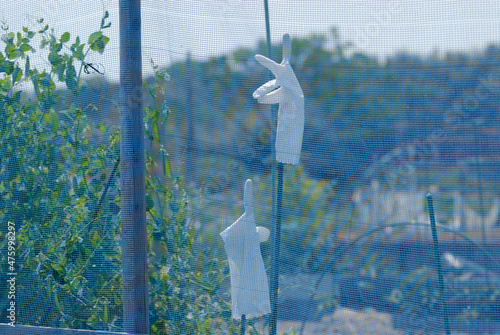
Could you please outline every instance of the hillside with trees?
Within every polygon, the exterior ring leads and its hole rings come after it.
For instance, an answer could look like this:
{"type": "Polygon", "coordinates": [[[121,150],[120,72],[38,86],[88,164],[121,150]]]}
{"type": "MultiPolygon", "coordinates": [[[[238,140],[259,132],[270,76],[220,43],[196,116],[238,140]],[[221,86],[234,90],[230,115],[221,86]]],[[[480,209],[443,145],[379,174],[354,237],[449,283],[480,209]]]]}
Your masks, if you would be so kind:
{"type": "MultiPolygon", "coordinates": [[[[481,156],[492,157],[499,153],[494,144],[499,132],[500,72],[500,45],[491,45],[481,52],[468,54],[448,53],[443,56],[432,55],[427,57],[399,54],[390,57],[383,63],[368,55],[351,52],[351,45],[341,40],[334,28],[329,36],[317,35],[292,40],[292,65],[306,95],[306,124],[301,162],[308,175],[314,179],[336,181],[341,188],[351,189],[370,166],[395,149],[438,135],[439,164],[449,166],[474,154],[472,124],[480,121],[477,131],[480,139],[481,156]]],[[[225,55],[205,61],[178,62],[165,70],[171,76],[165,87],[165,101],[170,110],[170,120],[163,136],[165,143],[176,160],[186,162],[191,158],[195,167],[210,156],[235,161],[253,173],[269,173],[272,129],[269,107],[257,103],[251,96],[254,89],[267,80],[268,72],[254,60],[254,54],[267,54],[263,40],[255,49],[238,49],[230,55],[225,55]]],[[[281,45],[274,45],[274,59],[281,59],[281,45]]],[[[207,174],[197,168],[197,174],[207,174]]]]}
{"type": "MultiPolygon", "coordinates": [[[[500,46],[494,43],[480,52],[433,54],[426,57],[401,53],[388,57],[384,62],[366,54],[355,52],[351,43],[342,40],[335,28],[327,35],[316,34],[303,38],[292,38],[292,65],[306,97],[306,119],[300,171],[289,171],[301,180],[285,199],[288,208],[311,201],[319,201],[303,219],[303,224],[312,224],[317,232],[355,226],[356,216],[351,200],[355,188],[367,184],[374,178],[384,180],[387,173],[409,165],[415,167],[421,185],[438,182],[442,176],[449,188],[477,187],[475,162],[482,161],[488,168],[481,170],[488,189],[497,189],[498,179],[495,174],[500,152],[497,145],[500,134],[499,106],[500,100],[500,46]],[[468,165],[465,179],[456,166],[468,165]]],[[[195,211],[194,218],[203,223],[220,221],[220,208],[230,208],[238,212],[231,200],[239,199],[242,180],[259,176],[264,181],[260,196],[264,204],[270,203],[271,137],[272,127],[270,106],[260,104],[252,98],[253,91],[268,79],[268,71],[254,60],[254,54],[267,54],[266,42],[262,41],[254,48],[242,48],[228,54],[201,61],[187,55],[185,61],[177,62],[164,69],[169,77],[156,99],[164,102],[168,109],[168,120],[160,131],[160,137],[174,167],[180,167],[194,193],[210,197],[195,211]],[[227,200],[213,203],[219,195],[227,200]]],[[[79,97],[81,106],[96,105],[96,111],[111,111],[106,114],[89,112],[89,117],[117,125],[118,105],[108,97],[118,97],[117,84],[89,80],[88,93],[79,97]]],[[[274,60],[281,60],[281,44],[273,45],[274,60]]],[[[261,215],[264,222],[269,222],[270,209],[266,207],[261,215]]],[[[146,82],[153,83],[155,78],[149,77],[146,82]]],[[[145,95],[146,105],[151,98],[145,95]]]]}
{"type": "MultiPolygon", "coordinates": [[[[355,188],[370,182],[371,178],[384,179],[387,172],[409,165],[414,166],[419,173],[436,173],[419,178],[428,183],[437,175],[455,180],[449,187],[456,187],[457,166],[467,165],[472,175],[466,180],[473,188],[477,172],[473,162],[483,161],[487,168],[482,170],[486,182],[495,190],[498,179],[493,172],[500,165],[498,143],[500,132],[499,108],[500,96],[500,45],[493,44],[479,52],[434,54],[425,57],[403,53],[396,54],[383,61],[355,51],[352,44],[343,40],[334,27],[328,35],[315,34],[304,38],[293,38],[291,62],[306,97],[306,120],[300,170],[308,181],[328,184],[324,206],[334,209],[339,225],[352,224],[352,195],[355,188]]],[[[186,54],[186,59],[163,69],[169,76],[155,100],[163,101],[168,111],[168,120],[158,133],[174,167],[180,167],[187,183],[207,196],[238,194],[243,179],[257,175],[268,181],[271,168],[272,130],[270,106],[258,103],[252,96],[253,91],[268,79],[267,70],[255,61],[254,54],[267,54],[266,42],[261,40],[255,48],[241,48],[229,54],[201,61],[186,54]]],[[[118,84],[105,82],[104,77],[94,76],[87,80],[87,93],[78,97],[80,107],[95,106],[86,110],[90,118],[114,126],[118,124],[118,95],[118,84]]],[[[281,60],[281,44],[273,45],[273,59],[281,60]]],[[[212,214],[206,221],[217,220],[217,214],[212,214]]],[[[144,80],[151,85],[156,78],[150,77],[144,80]]],[[[145,94],[146,104],[151,102],[151,97],[145,94]]]]}

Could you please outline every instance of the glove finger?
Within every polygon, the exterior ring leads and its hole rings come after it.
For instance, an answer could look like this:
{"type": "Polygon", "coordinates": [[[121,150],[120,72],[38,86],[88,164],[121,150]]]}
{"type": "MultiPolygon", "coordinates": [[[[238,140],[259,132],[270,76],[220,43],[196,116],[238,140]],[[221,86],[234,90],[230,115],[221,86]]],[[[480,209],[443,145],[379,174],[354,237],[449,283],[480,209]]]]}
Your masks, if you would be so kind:
{"type": "Polygon", "coordinates": [[[274,79],[260,86],[253,94],[253,98],[258,99],[261,97],[274,90],[279,86],[277,83],[276,79],[274,79]]]}
{"type": "Polygon", "coordinates": [[[262,65],[267,68],[276,76],[276,72],[277,74],[281,65],[270,59],[264,56],[260,55],[255,55],[255,59],[262,65]]]}
{"type": "Polygon", "coordinates": [[[245,212],[252,212],[253,210],[253,192],[252,181],[251,179],[247,179],[245,183],[244,190],[244,204],[245,212]]]}
{"type": "Polygon", "coordinates": [[[289,34],[284,34],[283,37],[283,59],[282,63],[285,62],[289,62],[291,55],[291,42],[289,34]]]}
{"type": "Polygon", "coordinates": [[[282,102],[284,98],[285,93],[285,89],[281,86],[280,88],[269,93],[259,98],[258,101],[259,103],[270,104],[274,104],[282,102]]]}

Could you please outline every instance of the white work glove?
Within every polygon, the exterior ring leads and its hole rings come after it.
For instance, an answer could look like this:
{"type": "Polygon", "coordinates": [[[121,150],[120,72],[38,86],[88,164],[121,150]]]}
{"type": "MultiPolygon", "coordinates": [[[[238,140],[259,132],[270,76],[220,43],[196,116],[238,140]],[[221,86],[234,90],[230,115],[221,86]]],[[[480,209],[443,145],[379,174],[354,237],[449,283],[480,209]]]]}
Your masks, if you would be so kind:
{"type": "Polygon", "coordinates": [[[257,317],[271,312],[270,307],[269,290],[267,277],[260,249],[260,241],[265,241],[269,236],[269,229],[262,227],[256,227],[255,223],[253,205],[252,186],[252,182],[249,178],[245,183],[244,196],[244,203],[245,213],[236,221],[222,232],[220,234],[225,244],[224,246],[227,254],[230,269],[231,289],[232,315],[233,319],[240,319],[243,313],[248,318],[257,317]]]}
{"type": "Polygon", "coordinates": [[[260,55],[255,56],[256,60],[271,71],[275,75],[276,79],[270,81],[261,86],[253,93],[253,97],[257,99],[259,103],[272,104],[279,103],[276,139],[276,160],[281,163],[298,164],[301,150],[304,126],[304,95],[299,83],[289,62],[291,54],[291,44],[289,34],[283,35],[283,61],[279,64],[264,56],[260,55]]]}

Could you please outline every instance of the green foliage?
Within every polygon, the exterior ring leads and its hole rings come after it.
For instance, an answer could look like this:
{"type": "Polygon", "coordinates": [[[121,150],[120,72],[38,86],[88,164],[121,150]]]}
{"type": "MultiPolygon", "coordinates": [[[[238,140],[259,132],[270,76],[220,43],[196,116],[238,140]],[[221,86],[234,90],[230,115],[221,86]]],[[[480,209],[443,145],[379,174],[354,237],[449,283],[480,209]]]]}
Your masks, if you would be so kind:
{"type": "Polygon", "coordinates": [[[437,278],[434,272],[429,268],[425,266],[414,270],[410,273],[402,280],[401,285],[393,290],[388,298],[389,301],[400,304],[403,311],[406,313],[414,315],[425,315],[431,313],[439,313],[441,310],[441,305],[439,291],[437,285],[437,278]]]}
{"type": "MultiPolygon", "coordinates": [[[[6,31],[3,38],[4,54],[0,53],[1,64],[0,81],[1,156],[0,161],[0,210],[3,223],[10,220],[16,224],[17,249],[18,307],[22,312],[18,321],[25,324],[90,329],[119,329],[117,322],[121,301],[120,286],[119,247],[114,238],[119,234],[118,217],[108,209],[109,199],[100,199],[100,194],[107,185],[116,193],[117,185],[107,174],[118,156],[117,135],[112,133],[106,146],[90,143],[87,133],[90,129],[88,116],[73,103],[67,110],[57,110],[58,96],[55,92],[57,82],[64,82],[75,96],[82,92],[79,85],[80,78],[75,69],[75,62],[80,60],[80,67],[91,48],[79,44],[79,39],[69,47],[70,35],[67,31],[59,38],[45,25],[37,33],[24,27],[22,32],[15,33],[6,31]],[[40,48],[48,51],[47,57],[49,68],[41,71],[30,66],[30,56],[36,49],[29,43],[38,34],[41,39],[40,48]],[[33,86],[36,99],[23,97],[23,90],[28,83],[33,86]]],[[[2,298],[0,305],[4,307],[8,300],[2,298]]],[[[0,276],[5,281],[5,271],[0,276]]]]}
{"type": "Polygon", "coordinates": [[[282,250],[283,257],[292,265],[296,262],[302,269],[313,272],[329,262],[330,256],[324,249],[329,244],[333,228],[335,212],[329,201],[334,195],[334,184],[330,181],[321,181],[309,178],[301,166],[286,168],[284,173],[283,208],[282,225],[283,233],[282,242],[284,246],[282,250]]]}
{"type": "MultiPolygon", "coordinates": [[[[500,291],[486,280],[480,281],[469,280],[465,281],[467,274],[461,277],[448,276],[446,284],[446,296],[449,314],[453,321],[467,325],[481,321],[492,321],[498,317],[491,312],[499,302],[500,291]]],[[[437,282],[437,274],[431,269],[425,266],[414,270],[405,276],[398,287],[394,288],[387,299],[391,302],[399,304],[404,314],[411,315],[441,315],[442,311],[441,302],[437,282]]]]}
{"type": "MultiPolygon", "coordinates": [[[[116,209],[119,203],[118,134],[99,124],[94,124],[94,133],[99,131],[110,138],[100,146],[89,139],[90,123],[85,111],[72,102],[67,109],[60,111],[56,83],[64,83],[75,99],[83,93],[80,77],[87,55],[92,52],[102,53],[109,40],[102,30],[108,27],[105,13],[99,30],[91,34],[86,45],[77,36],[72,44],[70,32],[65,32],[59,38],[46,24],[36,33],[24,28],[22,33],[7,32],[4,38],[5,55],[1,53],[0,102],[1,137],[0,148],[3,152],[0,158],[0,219],[16,223],[18,266],[18,308],[24,310],[17,322],[32,325],[86,329],[120,330],[122,321],[120,234],[120,223],[116,209]],[[37,34],[41,35],[41,49],[47,50],[48,69],[41,70],[31,67],[29,57],[34,50],[28,42],[37,34]],[[22,89],[28,84],[33,85],[36,100],[24,97],[22,89]]],[[[169,77],[154,64],[155,82],[144,87],[154,101],[144,108],[144,131],[150,145],[147,154],[147,205],[150,239],[151,329],[153,333],[185,333],[212,334],[223,324],[226,329],[234,329],[229,317],[227,303],[217,296],[220,284],[228,274],[219,270],[224,266],[202,243],[191,224],[188,208],[189,200],[181,185],[182,178],[174,175],[165,148],[159,145],[161,132],[169,113],[164,101],[158,102],[156,97],[162,90],[163,81],[169,77]],[[155,169],[157,160],[162,165],[160,170],[155,169]]],[[[8,301],[2,288],[0,304],[4,310],[8,301]]],[[[5,269],[1,269],[0,278],[6,280],[5,269]]],[[[6,240],[1,242],[0,249],[5,247],[6,240]]],[[[2,227],[2,235],[8,231],[2,227]]]]}
{"type": "Polygon", "coordinates": [[[150,140],[151,150],[146,154],[147,168],[146,188],[147,192],[146,204],[148,209],[150,240],[150,273],[151,329],[152,333],[183,334],[212,334],[220,331],[223,323],[228,328],[230,308],[218,295],[221,283],[228,275],[226,264],[214,257],[214,253],[209,246],[204,245],[191,223],[189,209],[189,199],[182,187],[182,178],[174,175],[165,149],[160,145],[159,150],[152,150],[160,141],[159,129],[165,124],[169,112],[164,103],[156,100],[162,81],[166,79],[166,73],[153,64],[155,72],[155,83],[144,86],[154,101],[145,107],[145,137],[150,140]],[[219,269],[226,268],[225,272],[219,269]]]}
{"type": "MultiPolygon", "coordinates": [[[[109,128],[94,123],[94,132],[100,132],[109,137],[107,142],[99,145],[89,139],[90,123],[85,111],[72,102],[67,109],[60,111],[56,83],[64,83],[75,99],[83,93],[80,77],[87,55],[92,52],[103,53],[109,40],[103,30],[110,26],[107,11],[102,20],[100,29],[90,35],[86,45],[77,36],[71,44],[71,35],[67,31],[59,37],[40,19],[41,29],[35,33],[24,27],[22,33],[7,32],[3,37],[4,53],[0,53],[0,175],[0,219],[4,222],[10,221],[16,223],[19,309],[23,311],[16,322],[32,325],[86,329],[120,330],[122,321],[120,227],[117,211],[119,202],[118,133],[108,133],[109,128]],[[47,50],[48,69],[40,70],[30,66],[30,56],[34,49],[29,43],[37,34],[41,36],[40,48],[47,50]],[[24,97],[22,89],[28,84],[33,85],[36,100],[24,97]]],[[[211,334],[220,330],[222,323],[228,331],[236,326],[230,321],[228,304],[217,296],[222,281],[229,274],[219,270],[225,267],[201,241],[191,223],[188,208],[189,200],[181,185],[183,179],[174,175],[165,148],[159,146],[161,131],[170,112],[164,103],[155,100],[168,76],[154,64],[155,82],[144,87],[154,101],[144,108],[144,133],[150,145],[147,154],[147,203],[150,251],[151,333],[192,334],[211,334]],[[162,165],[158,172],[156,161],[162,165]]],[[[5,288],[0,289],[0,305],[5,312],[8,302],[5,288]]],[[[1,268],[0,279],[6,281],[5,268],[1,268]]],[[[7,240],[1,239],[0,249],[4,251],[7,240]]],[[[2,253],[0,259],[6,264],[6,255],[2,253]]],[[[7,231],[7,227],[2,226],[2,237],[7,231]]]]}
{"type": "MultiPolygon", "coordinates": [[[[331,204],[335,193],[334,188],[335,182],[315,180],[307,175],[302,166],[296,166],[284,166],[283,193],[282,234],[280,255],[282,262],[287,266],[282,266],[281,271],[296,271],[299,267],[302,271],[314,272],[322,267],[330,264],[332,255],[329,251],[333,229],[337,223],[333,219],[339,214],[331,204]]],[[[255,213],[257,225],[267,226],[268,230],[272,228],[272,222],[270,206],[272,193],[270,187],[271,183],[270,176],[263,178],[254,175],[254,198],[259,202],[255,204],[255,213]]],[[[262,244],[264,256],[268,255],[270,244],[266,242],[262,244]]]]}
{"type": "Polygon", "coordinates": [[[228,307],[217,295],[222,279],[227,275],[220,271],[222,262],[211,258],[210,250],[201,250],[198,246],[201,241],[196,239],[196,233],[190,223],[187,210],[188,200],[185,194],[179,185],[180,179],[175,177],[167,186],[154,188],[155,206],[147,213],[152,219],[150,246],[152,251],[151,255],[150,272],[151,328],[154,333],[183,334],[189,333],[206,334],[212,333],[218,327],[210,320],[222,317],[221,312],[228,311],[228,307]]]}

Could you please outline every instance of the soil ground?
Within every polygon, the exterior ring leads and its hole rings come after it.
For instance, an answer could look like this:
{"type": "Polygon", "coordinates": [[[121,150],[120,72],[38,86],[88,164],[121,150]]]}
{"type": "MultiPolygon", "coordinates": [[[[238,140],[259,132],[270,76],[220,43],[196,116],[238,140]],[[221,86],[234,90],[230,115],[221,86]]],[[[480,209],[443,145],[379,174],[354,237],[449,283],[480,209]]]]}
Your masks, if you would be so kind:
{"type": "MultiPolygon", "coordinates": [[[[424,331],[414,330],[403,330],[393,328],[392,314],[373,311],[358,311],[346,308],[338,308],[334,313],[324,316],[321,321],[310,321],[306,323],[302,335],[315,335],[319,334],[326,335],[417,335],[440,335],[445,333],[438,332],[431,334],[428,330],[424,331]]],[[[299,330],[295,333],[300,335],[301,321],[278,320],[277,333],[281,334],[295,329],[299,330]]],[[[466,333],[452,332],[453,335],[464,335],[466,333]]],[[[264,332],[266,334],[267,328],[264,332]]]]}

